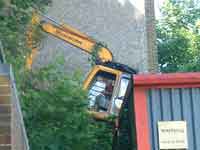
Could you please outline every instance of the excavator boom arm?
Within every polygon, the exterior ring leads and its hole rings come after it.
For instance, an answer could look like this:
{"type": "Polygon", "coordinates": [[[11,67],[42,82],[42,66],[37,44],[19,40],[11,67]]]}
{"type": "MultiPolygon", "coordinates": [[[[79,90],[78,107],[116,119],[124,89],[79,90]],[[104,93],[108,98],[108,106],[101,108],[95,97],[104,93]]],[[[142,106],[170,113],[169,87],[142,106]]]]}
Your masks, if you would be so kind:
{"type": "MultiPolygon", "coordinates": [[[[90,54],[93,54],[94,47],[98,44],[97,42],[88,36],[84,34],[70,26],[65,24],[60,24],[56,22],[52,19],[48,17],[43,15],[41,16],[37,14],[32,18],[35,18],[35,24],[40,24],[43,30],[48,33],[68,43],[77,47],[90,54]],[[40,19],[44,16],[44,20],[40,19]]],[[[107,62],[112,61],[113,57],[111,51],[107,48],[102,46],[98,51],[97,55],[98,59],[102,62],[107,62]]]]}

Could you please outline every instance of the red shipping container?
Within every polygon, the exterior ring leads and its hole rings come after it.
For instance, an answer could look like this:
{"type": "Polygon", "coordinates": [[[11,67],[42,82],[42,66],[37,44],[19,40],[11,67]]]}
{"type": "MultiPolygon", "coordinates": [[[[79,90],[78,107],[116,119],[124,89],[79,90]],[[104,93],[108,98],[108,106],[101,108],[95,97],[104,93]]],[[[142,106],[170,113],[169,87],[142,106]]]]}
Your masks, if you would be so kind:
{"type": "Polygon", "coordinates": [[[180,121],[182,120],[187,122],[188,142],[188,150],[200,150],[200,116],[199,118],[200,110],[200,73],[173,73],[171,74],[166,74],[144,75],[136,75],[133,77],[134,87],[134,104],[136,132],[137,146],[137,150],[159,150],[159,146],[158,127],[157,125],[158,121],[180,121]]]}

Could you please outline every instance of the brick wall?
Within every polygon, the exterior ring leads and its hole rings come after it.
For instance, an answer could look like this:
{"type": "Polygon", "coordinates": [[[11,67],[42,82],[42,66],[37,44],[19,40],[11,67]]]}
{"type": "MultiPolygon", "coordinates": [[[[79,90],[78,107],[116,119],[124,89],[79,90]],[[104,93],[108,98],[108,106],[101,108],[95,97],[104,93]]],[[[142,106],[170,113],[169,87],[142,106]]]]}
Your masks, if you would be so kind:
{"type": "Polygon", "coordinates": [[[155,22],[155,13],[154,4],[154,0],[146,0],[145,3],[145,13],[146,25],[147,43],[148,63],[148,71],[151,72],[157,72],[158,70],[158,58],[157,54],[156,39],[155,22]]]}
{"type": "MultiPolygon", "coordinates": [[[[155,71],[157,63],[155,44],[154,19],[153,0],[139,0],[135,1],[131,0],[89,0],[85,1],[79,0],[59,0],[59,4],[57,0],[53,0],[52,7],[48,10],[48,15],[59,22],[65,22],[74,27],[98,40],[106,43],[111,50],[114,56],[116,61],[126,64],[142,72],[155,71]]],[[[51,36],[48,36],[43,42],[34,67],[39,67],[53,61],[56,55],[64,55],[66,63],[65,64],[65,69],[70,72],[79,68],[85,72],[89,70],[90,66],[88,62],[88,55],[82,52],[78,49],[70,45],[51,36]]]]}

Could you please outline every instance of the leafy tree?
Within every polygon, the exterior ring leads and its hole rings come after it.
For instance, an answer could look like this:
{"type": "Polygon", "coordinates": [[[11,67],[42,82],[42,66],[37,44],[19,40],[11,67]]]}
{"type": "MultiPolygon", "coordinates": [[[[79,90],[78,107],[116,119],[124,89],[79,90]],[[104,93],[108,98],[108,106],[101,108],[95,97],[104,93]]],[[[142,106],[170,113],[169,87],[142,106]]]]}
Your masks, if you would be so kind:
{"type": "Polygon", "coordinates": [[[186,1],[178,2],[174,0],[168,0],[162,9],[163,17],[158,21],[157,26],[157,32],[158,52],[160,68],[162,72],[166,72],[189,71],[200,71],[200,65],[199,67],[200,59],[200,28],[199,24],[200,12],[200,8],[196,8],[192,5],[190,1],[186,1]]]}
{"type": "Polygon", "coordinates": [[[53,66],[45,67],[40,70],[35,72],[29,73],[23,78],[23,82],[21,82],[21,97],[23,101],[24,118],[26,123],[31,150],[100,150],[111,150],[112,144],[112,127],[106,123],[102,122],[97,122],[92,119],[87,112],[87,92],[82,90],[82,85],[79,79],[79,75],[75,74],[73,78],[65,76],[67,75],[61,71],[63,67],[55,65],[53,66]]]}
{"type": "MultiPolygon", "coordinates": [[[[10,10],[9,16],[5,16],[1,14],[0,15],[0,39],[2,42],[5,49],[5,52],[8,63],[10,63],[14,65],[14,69],[16,70],[20,70],[19,73],[23,67],[25,63],[26,56],[29,54],[30,50],[27,48],[26,43],[26,34],[27,26],[31,18],[33,5],[36,7],[40,8],[44,8],[44,1],[46,2],[46,0],[43,1],[43,2],[39,0],[29,0],[25,1],[19,0],[11,0],[9,8],[10,10]]],[[[0,0],[0,3],[1,7],[4,7],[4,1],[0,0]]]]}

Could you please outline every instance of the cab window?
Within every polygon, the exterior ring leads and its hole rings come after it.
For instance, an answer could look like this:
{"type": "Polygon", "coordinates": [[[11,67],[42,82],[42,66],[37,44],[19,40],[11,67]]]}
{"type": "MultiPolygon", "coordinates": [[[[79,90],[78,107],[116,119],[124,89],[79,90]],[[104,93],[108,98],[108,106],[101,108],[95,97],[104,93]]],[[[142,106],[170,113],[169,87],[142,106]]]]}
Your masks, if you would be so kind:
{"type": "Polygon", "coordinates": [[[100,112],[108,111],[110,104],[113,92],[115,82],[116,78],[116,76],[110,73],[101,71],[100,73],[99,71],[92,82],[91,86],[89,88],[89,92],[88,96],[89,100],[89,109],[100,112]]]}
{"type": "Polygon", "coordinates": [[[128,86],[130,81],[130,79],[126,77],[122,77],[119,85],[118,94],[114,100],[114,102],[111,109],[111,113],[114,114],[118,116],[120,110],[125,97],[125,95],[127,91],[128,86]]]}

